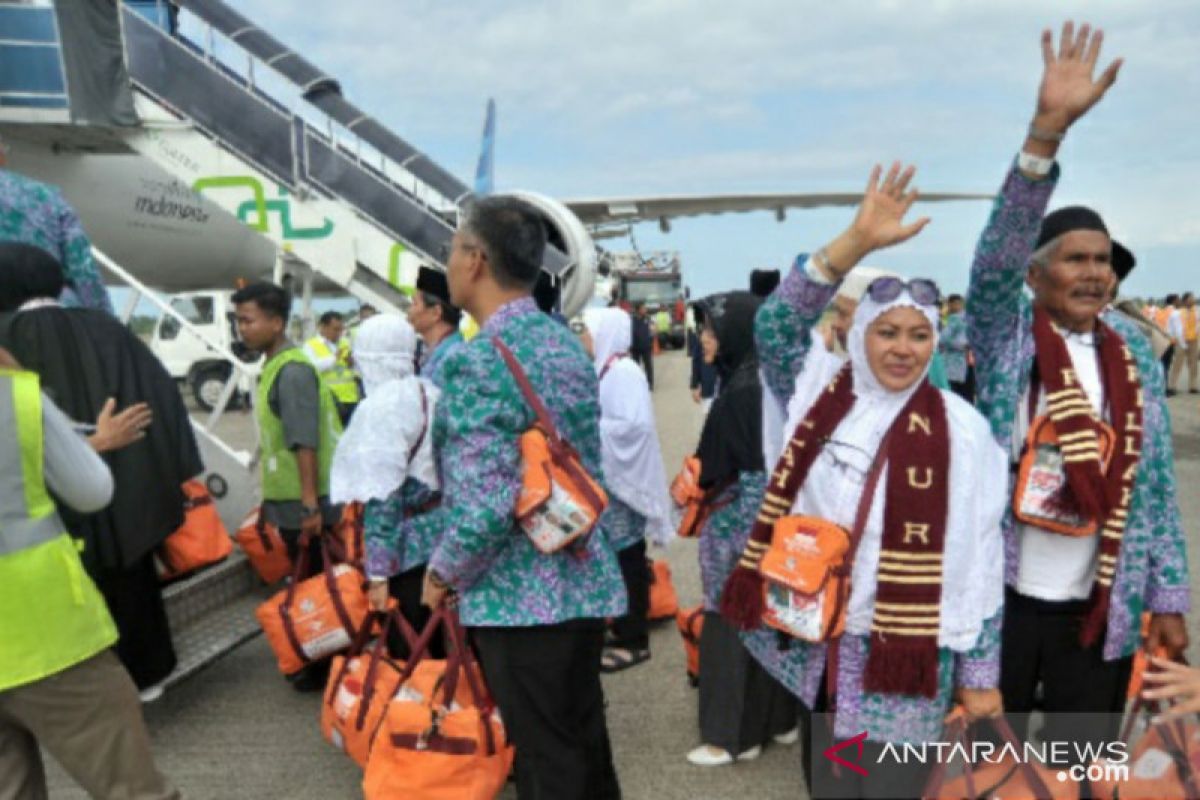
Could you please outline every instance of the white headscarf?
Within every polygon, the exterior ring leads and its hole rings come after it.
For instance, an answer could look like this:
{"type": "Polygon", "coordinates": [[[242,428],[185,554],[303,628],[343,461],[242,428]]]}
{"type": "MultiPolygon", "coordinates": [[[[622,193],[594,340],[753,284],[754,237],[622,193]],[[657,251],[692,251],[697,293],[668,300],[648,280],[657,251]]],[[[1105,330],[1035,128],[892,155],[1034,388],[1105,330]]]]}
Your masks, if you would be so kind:
{"type": "Polygon", "coordinates": [[[413,375],[416,334],[407,320],[395,314],[379,314],[362,323],[355,335],[353,345],[354,362],[362,377],[366,396],[359,404],[335,451],[331,471],[330,500],[335,503],[386,499],[411,476],[436,491],[439,487],[432,449],[432,425],[434,408],[440,394],[437,388],[413,375]],[[419,440],[421,444],[410,463],[409,453],[419,440]],[[422,389],[426,408],[422,411],[422,389]]]}
{"type": "MultiPolygon", "coordinates": [[[[814,327],[810,336],[810,345],[800,372],[794,380],[793,403],[796,395],[804,394],[806,404],[811,404],[817,393],[827,385],[845,362],[845,355],[841,353],[841,348],[831,349],[820,331],[814,327]]],[[[770,466],[776,463],[782,453],[783,445],[790,430],[784,431],[784,421],[787,411],[772,392],[764,392],[763,413],[763,441],[764,463],[770,466]]],[[[859,265],[844,277],[837,290],[837,295],[859,304],[871,282],[881,277],[899,277],[895,272],[859,265]]]]}
{"type": "MultiPolygon", "coordinates": [[[[984,621],[999,611],[1003,597],[1003,545],[1000,526],[1007,500],[1007,481],[996,478],[1007,473],[1006,456],[992,438],[988,424],[970,405],[950,392],[942,392],[950,435],[950,481],[944,559],[939,645],[964,653],[976,645],[984,621]]],[[[867,328],[882,315],[898,307],[915,307],[931,322],[936,350],[937,309],[918,305],[906,291],[893,301],[879,304],[864,296],[856,312],[847,342],[857,400],[817,458],[794,504],[793,513],[819,516],[851,529],[867,473],[886,432],[921,382],[899,393],[885,389],[868,366],[865,343],[867,328]]],[[[887,480],[886,465],[879,481],[854,564],[846,631],[855,635],[868,635],[873,617],[887,480]]],[[[790,405],[786,431],[792,431],[807,414],[823,387],[818,385],[797,392],[790,405]]]]}
{"type": "Polygon", "coordinates": [[[612,356],[627,352],[631,339],[631,321],[629,315],[618,307],[586,310],[583,318],[592,337],[595,367],[598,375],[604,373],[599,386],[600,424],[602,467],[608,489],[624,503],[647,518],[647,534],[654,544],[664,546],[671,540],[675,526],[648,383],[642,370],[629,358],[620,358],[608,364],[612,356]]]}

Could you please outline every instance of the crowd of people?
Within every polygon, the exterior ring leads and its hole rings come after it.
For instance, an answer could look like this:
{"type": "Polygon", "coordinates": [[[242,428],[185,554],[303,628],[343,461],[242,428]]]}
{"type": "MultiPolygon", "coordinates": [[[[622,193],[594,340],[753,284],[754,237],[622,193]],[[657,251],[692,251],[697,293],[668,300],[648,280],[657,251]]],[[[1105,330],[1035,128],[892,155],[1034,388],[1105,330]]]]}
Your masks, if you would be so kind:
{"type": "MultiPolygon", "coordinates": [[[[1111,305],[1136,260],[1090,207],[1047,209],[1061,170],[1056,160],[1063,138],[1115,83],[1120,61],[1096,74],[1102,33],[1066,24],[1057,44],[1047,31],[1035,114],[976,248],[967,295],[943,298],[934,281],[861,266],[863,260],[918,236],[929,219],[912,220],[914,167],[874,168],[851,225],[780,275],[756,271],[749,289],[716,293],[694,303],[693,398],[709,405],[695,450],[704,622],[699,644],[698,745],[686,758],[702,768],[753,760],[767,747],[802,742],[797,775],[813,797],[920,796],[928,774],[923,764],[886,763],[862,776],[818,756],[835,742],[866,731],[861,761],[876,763],[886,745],[936,740],[955,705],[973,722],[1011,714],[1015,728],[1036,705],[1050,712],[1043,738],[1096,743],[1114,738],[1138,648],[1158,654],[1147,697],[1177,699],[1176,713],[1200,711],[1200,672],[1171,663],[1188,647],[1189,578],[1166,402],[1184,362],[1195,393],[1196,311],[1190,294],[1170,314],[1111,305]],[[1177,355],[1167,371],[1145,324],[1164,328],[1177,355]],[[1113,724],[1081,723],[1071,713],[1109,714],[1113,724]]],[[[329,312],[302,348],[289,339],[290,294],[272,283],[248,284],[233,296],[240,339],[264,358],[254,405],[261,441],[262,515],[316,575],[344,503],[362,503],[368,601],[379,612],[395,605],[416,630],[449,602],[467,629],[516,755],[514,780],[519,798],[620,798],[600,674],[631,669],[649,658],[647,543],[666,544],[677,524],[656,429],[643,324],[620,308],[591,309],[570,326],[535,303],[547,232],[537,210],[515,197],[491,196],[465,210],[443,271],[422,270],[407,315],[371,314],[347,337],[342,316],[329,312]],[[531,430],[553,436],[607,496],[604,513],[588,534],[549,550],[518,511],[531,430]],[[469,341],[459,332],[465,313],[480,327],[469,341]]],[[[0,797],[44,797],[39,743],[96,797],[178,797],[154,768],[135,690],[157,684],[174,665],[151,558],[156,545],[181,522],[180,483],[202,470],[178,392],[139,342],[103,310],[63,309],[74,255],[12,232],[0,249],[0,394],[0,515],[0,614],[6,620],[0,678],[0,797]]],[[[329,663],[317,660],[287,677],[299,692],[325,689],[329,663]]]]}

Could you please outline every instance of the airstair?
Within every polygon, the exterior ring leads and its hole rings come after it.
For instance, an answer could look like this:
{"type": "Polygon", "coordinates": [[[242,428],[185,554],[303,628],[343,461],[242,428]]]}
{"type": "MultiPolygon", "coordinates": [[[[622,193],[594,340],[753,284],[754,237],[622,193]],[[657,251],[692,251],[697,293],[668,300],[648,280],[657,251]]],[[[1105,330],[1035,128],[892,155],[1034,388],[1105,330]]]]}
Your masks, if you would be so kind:
{"type": "MultiPolygon", "coordinates": [[[[460,205],[471,196],[465,184],[343,96],[338,82],[219,0],[29,0],[0,2],[0,130],[59,158],[132,155],[147,160],[269,241],[278,253],[272,278],[294,280],[306,301],[315,289],[346,292],[379,307],[403,308],[420,265],[444,266],[460,205]]],[[[181,663],[171,681],[179,680],[255,632],[250,609],[262,593],[239,553],[226,563],[167,589],[166,597],[181,663]]],[[[227,443],[218,420],[238,384],[254,369],[222,351],[233,368],[217,409],[198,428],[211,485],[236,490],[218,499],[225,522],[232,530],[253,500],[243,494],[254,481],[250,455],[227,443]]],[[[156,296],[156,272],[148,266],[121,265],[96,252],[106,275],[131,289],[133,299],[148,298],[187,327],[187,322],[156,296]]],[[[572,266],[563,252],[549,247],[543,268],[558,276],[572,266]]]]}

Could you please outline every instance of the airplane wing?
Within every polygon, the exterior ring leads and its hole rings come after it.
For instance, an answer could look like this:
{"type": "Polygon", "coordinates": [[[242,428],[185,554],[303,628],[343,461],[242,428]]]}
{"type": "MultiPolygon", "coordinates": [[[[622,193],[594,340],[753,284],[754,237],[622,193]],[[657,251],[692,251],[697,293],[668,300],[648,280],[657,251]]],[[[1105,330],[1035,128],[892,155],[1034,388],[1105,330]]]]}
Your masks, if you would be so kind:
{"type": "MultiPolygon", "coordinates": [[[[735,212],[772,211],[781,222],[789,208],[813,208],[827,206],[856,206],[861,200],[862,192],[849,193],[779,193],[606,198],[574,199],[560,200],[587,226],[624,225],[657,219],[663,231],[669,230],[671,218],[735,212]]],[[[992,200],[995,195],[982,193],[921,193],[919,202],[992,200]]]]}

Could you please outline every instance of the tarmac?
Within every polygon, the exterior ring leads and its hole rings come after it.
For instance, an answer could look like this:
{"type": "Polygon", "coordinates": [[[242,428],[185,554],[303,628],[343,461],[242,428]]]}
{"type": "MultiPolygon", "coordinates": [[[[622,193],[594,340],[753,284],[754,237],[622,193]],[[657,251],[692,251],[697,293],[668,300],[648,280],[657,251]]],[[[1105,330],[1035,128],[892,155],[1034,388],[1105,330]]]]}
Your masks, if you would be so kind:
{"type": "MultiPolygon", "coordinates": [[[[260,636],[144,708],[159,767],[189,799],[310,800],[361,797],[361,770],[348,758],[325,741],[319,731],[320,695],[295,693],[278,672],[265,640],[260,636]]],[[[672,620],[652,629],[652,660],[604,680],[615,762],[626,800],[793,800],[806,797],[801,776],[800,745],[769,747],[757,761],[716,768],[692,767],[684,757],[698,742],[696,691],[687,683],[683,648],[672,620]]],[[[657,357],[655,403],[667,474],[673,474],[697,441],[704,416],[687,391],[689,362],[678,352],[657,357]]],[[[1189,545],[1193,597],[1200,598],[1200,404],[1200,396],[1183,394],[1169,401],[1174,422],[1179,498],[1189,545]]],[[[666,550],[651,553],[670,562],[682,607],[698,606],[701,597],[696,547],[693,541],[675,540],[666,550]]],[[[49,763],[51,798],[66,800],[87,797],[55,764],[49,763]]],[[[1200,663],[1200,631],[1193,616],[1189,625],[1193,643],[1188,653],[1192,663],[1200,663]]],[[[510,786],[500,797],[511,800],[517,796],[510,786]]]]}

